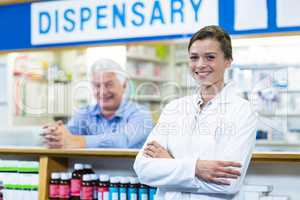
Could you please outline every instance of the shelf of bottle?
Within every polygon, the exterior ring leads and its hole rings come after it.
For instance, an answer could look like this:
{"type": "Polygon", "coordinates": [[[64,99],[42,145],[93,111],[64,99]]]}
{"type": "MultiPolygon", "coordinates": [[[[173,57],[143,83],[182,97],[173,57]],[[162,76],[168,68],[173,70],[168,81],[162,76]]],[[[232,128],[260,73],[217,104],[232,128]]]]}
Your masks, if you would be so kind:
{"type": "Polygon", "coordinates": [[[197,89],[198,87],[199,86],[193,85],[188,85],[182,84],[178,84],[179,88],[184,89],[197,89]]]}
{"type": "Polygon", "coordinates": [[[176,66],[177,65],[184,64],[188,64],[188,60],[183,58],[181,59],[179,59],[175,61],[176,66]]]}
{"type": "Polygon", "coordinates": [[[55,113],[53,114],[35,114],[37,115],[30,114],[20,115],[16,115],[13,117],[21,119],[26,118],[42,118],[44,119],[57,117],[70,118],[71,116],[71,114],[55,113]]]}
{"type": "Polygon", "coordinates": [[[278,117],[282,118],[287,117],[300,117],[300,113],[290,113],[286,112],[288,113],[259,113],[260,116],[265,117],[270,117],[274,118],[278,117]]]}
{"type": "Polygon", "coordinates": [[[166,82],[169,80],[164,80],[160,77],[146,77],[140,76],[134,75],[136,76],[131,76],[131,80],[142,81],[158,82],[166,82]]]}
{"type": "Polygon", "coordinates": [[[271,65],[263,64],[243,64],[245,65],[241,64],[242,65],[237,64],[233,64],[231,68],[232,69],[249,70],[274,70],[287,69],[288,67],[289,66],[277,65],[273,65],[269,64],[271,65]]]}
{"type": "Polygon", "coordinates": [[[152,62],[160,64],[167,64],[167,61],[159,59],[160,58],[150,57],[149,57],[141,55],[132,54],[128,54],[127,57],[128,60],[145,61],[143,62],[152,62]]]}
{"type": "MultiPolygon", "coordinates": [[[[299,93],[300,95],[300,89],[276,89],[275,92],[281,93],[285,94],[286,93],[297,94],[299,93]]],[[[257,91],[253,90],[244,90],[241,92],[252,93],[257,93],[257,91]]]]}
{"type": "Polygon", "coordinates": [[[161,102],[162,100],[160,96],[152,95],[140,95],[138,96],[134,96],[129,99],[131,99],[135,101],[142,101],[157,102],[161,102]]]}
{"type": "Polygon", "coordinates": [[[261,140],[257,140],[256,142],[256,146],[264,146],[268,147],[269,146],[274,147],[272,146],[277,147],[299,147],[300,149],[300,141],[289,142],[285,140],[276,141],[272,140],[268,140],[265,139],[261,140]]]}

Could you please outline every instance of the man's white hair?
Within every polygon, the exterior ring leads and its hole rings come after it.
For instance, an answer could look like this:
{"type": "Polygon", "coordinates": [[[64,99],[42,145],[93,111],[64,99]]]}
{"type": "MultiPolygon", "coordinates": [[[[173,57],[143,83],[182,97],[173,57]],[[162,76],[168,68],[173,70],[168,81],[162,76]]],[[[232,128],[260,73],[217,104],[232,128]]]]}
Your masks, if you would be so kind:
{"type": "Polygon", "coordinates": [[[110,59],[106,59],[102,58],[103,59],[97,59],[99,60],[95,61],[91,68],[91,76],[97,72],[112,72],[116,74],[117,78],[120,82],[122,84],[123,84],[128,80],[128,76],[127,72],[123,69],[122,68],[118,63],[110,59]]]}

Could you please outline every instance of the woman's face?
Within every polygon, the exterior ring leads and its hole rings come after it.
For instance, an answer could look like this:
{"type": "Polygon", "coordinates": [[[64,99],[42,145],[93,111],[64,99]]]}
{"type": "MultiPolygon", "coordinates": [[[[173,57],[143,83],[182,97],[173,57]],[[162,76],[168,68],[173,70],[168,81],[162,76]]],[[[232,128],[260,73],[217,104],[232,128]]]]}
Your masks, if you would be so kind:
{"type": "Polygon", "coordinates": [[[189,63],[193,77],[199,82],[203,85],[209,86],[224,80],[224,73],[226,68],[229,67],[232,61],[231,59],[225,59],[224,54],[220,47],[220,43],[216,40],[212,39],[205,39],[203,40],[196,40],[191,46],[189,52],[189,63]]]}

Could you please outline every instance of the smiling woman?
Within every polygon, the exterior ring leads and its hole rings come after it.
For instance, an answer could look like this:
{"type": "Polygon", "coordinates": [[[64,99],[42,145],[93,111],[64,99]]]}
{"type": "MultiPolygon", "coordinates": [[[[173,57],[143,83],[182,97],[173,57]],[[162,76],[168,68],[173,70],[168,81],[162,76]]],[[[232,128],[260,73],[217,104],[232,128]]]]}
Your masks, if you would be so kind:
{"type": "MultiPolygon", "coordinates": [[[[228,35],[223,35],[221,30],[215,30],[212,28],[208,28],[208,32],[198,32],[192,37],[188,46],[189,54],[189,63],[191,68],[192,74],[196,80],[198,80],[202,86],[206,85],[208,86],[213,85],[224,84],[224,74],[226,69],[231,66],[232,58],[232,53],[231,40],[228,35]]],[[[218,86],[219,89],[223,86],[218,86]]]]}
{"type": "Polygon", "coordinates": [[[238,200],[243,199],[240,190],[248,167],[255,142],[256,118],[250,103],[238,95],[238,89],[233,82],[224,83],[224,71],[230,66],[232,59],[231,37],[221,28],[216,26],[206,26],[193,35],[188,46],[190,70],[193,76],[199,83],[199,90],[196,94],[172,101],[164,109],[157,124],[148,138],[143,148],[136,158],[134,168],[142,183],[158,187],[157,200],[195,200],[202,199],[213,200],[217,199],[238,200]]]}

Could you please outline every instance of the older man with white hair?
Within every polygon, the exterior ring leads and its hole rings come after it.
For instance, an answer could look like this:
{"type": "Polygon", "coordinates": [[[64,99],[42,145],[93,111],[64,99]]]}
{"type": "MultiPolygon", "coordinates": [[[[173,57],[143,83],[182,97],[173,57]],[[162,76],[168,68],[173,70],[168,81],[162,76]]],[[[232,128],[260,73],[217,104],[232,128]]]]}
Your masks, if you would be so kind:
{"type": "Polygon", "coordinates": [[[76,113],[68,123],[66,127],[60,122],[50,125],[46,125],[43,130],[44,141],[45,145],[51,148],[95,148],[99,147],[116,148],[141,148],[153,126],[153,124],[150,112],[144,107],[126,98],[125,93],[127,83],[126,72],[114,61],[107,59],[100,59],[93,64],[91,82],[94,96],[97,102],[95,105],[90,105],[76,113]]]}

